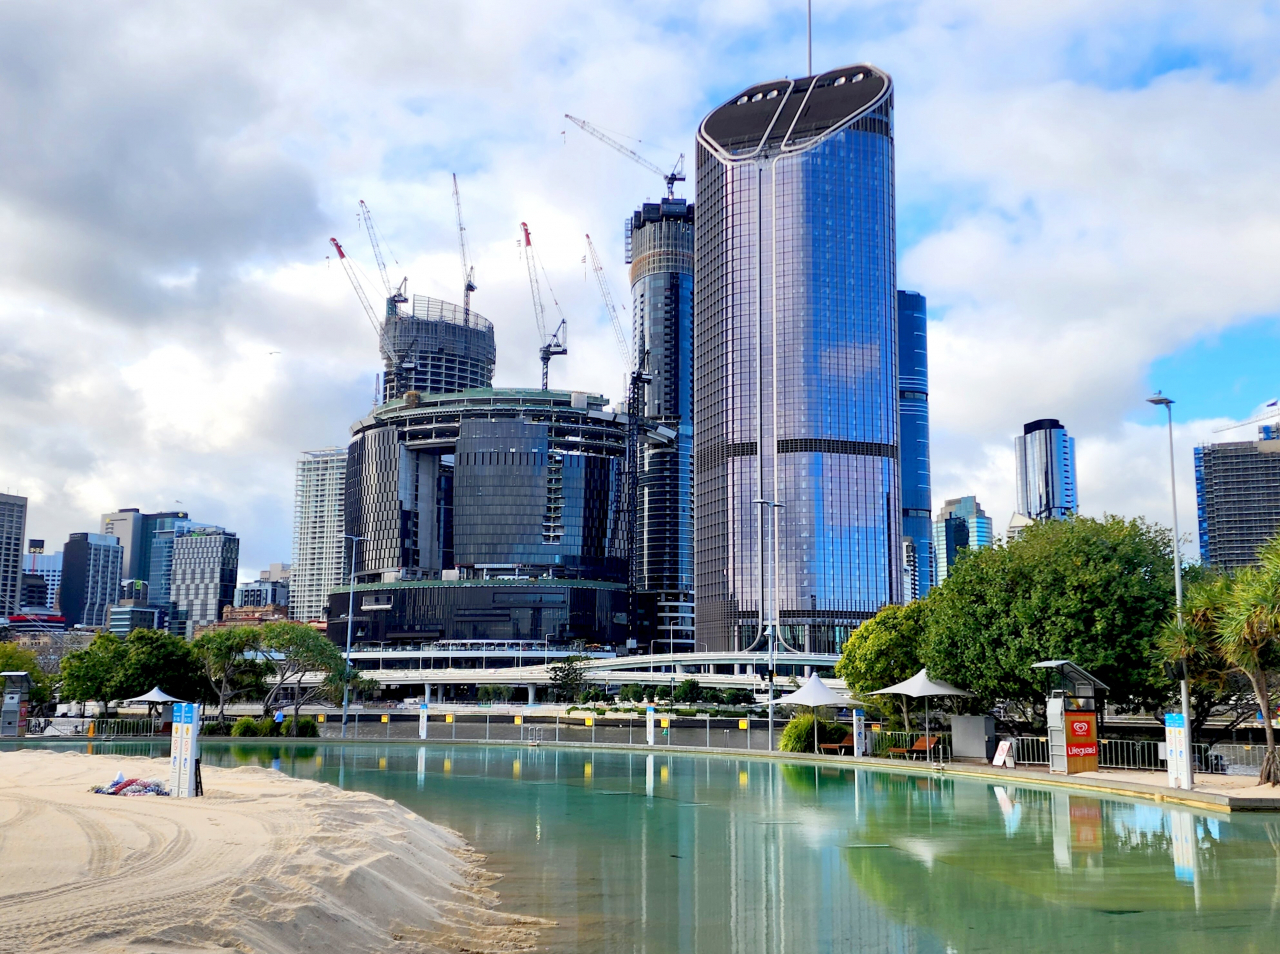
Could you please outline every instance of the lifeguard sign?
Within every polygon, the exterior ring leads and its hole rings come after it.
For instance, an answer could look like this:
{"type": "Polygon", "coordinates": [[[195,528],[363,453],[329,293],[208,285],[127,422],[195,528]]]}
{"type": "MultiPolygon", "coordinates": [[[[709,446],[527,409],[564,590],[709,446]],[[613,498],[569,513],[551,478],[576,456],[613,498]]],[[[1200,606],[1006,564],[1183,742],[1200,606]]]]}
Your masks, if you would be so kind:
{"type": "Polygon", "coordinates": [[[1052,660],[1036,663],[1032,667],[1050,670],[1051,676],[1046,713],[1048,726],[1050,771],[1054,773],[1071,774],[1094,771],[1098,769],[1099,737],[1098,718],[1103,706],[1102,697],[1108,686],[1069,660],[1052,660]]]}

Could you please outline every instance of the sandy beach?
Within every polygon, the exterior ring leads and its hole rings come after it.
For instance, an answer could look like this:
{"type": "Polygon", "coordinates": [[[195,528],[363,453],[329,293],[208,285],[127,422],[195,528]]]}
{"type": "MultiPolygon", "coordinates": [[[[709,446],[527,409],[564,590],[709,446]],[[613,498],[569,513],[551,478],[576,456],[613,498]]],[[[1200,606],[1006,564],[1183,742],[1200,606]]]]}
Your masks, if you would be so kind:
{"type": "Polygon", "coordinates": [[[536,942],[539,920],[498,912],[493,880],[461,837],[387,800],[257,768],[204,769],[204,798],[112,797],[89,792],[121,772],[127,777],[168,778],[168,761],[39,751],[0,752],[0,951],[183,952],[231,949],[246,952],[477,952],[530,950],[536,942]]]}

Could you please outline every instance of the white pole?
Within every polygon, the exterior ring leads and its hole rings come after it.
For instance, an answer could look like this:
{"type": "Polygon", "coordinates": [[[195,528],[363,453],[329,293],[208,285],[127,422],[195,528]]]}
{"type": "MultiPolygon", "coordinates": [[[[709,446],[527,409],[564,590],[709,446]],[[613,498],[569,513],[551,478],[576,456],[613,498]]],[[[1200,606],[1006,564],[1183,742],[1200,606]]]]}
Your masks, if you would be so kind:
{"type": "Polygon", "coordinates": [[[354,597],[355,593],[354,570],[355,550],[356,542],[363,538],[349,534],[352,543],[350,573],[348,623],[346,637],[346,648],[344,658],[344,677],[343,710],[341,738],[345,740],[348,721],[351,641],[354,622],[354,597]]]}

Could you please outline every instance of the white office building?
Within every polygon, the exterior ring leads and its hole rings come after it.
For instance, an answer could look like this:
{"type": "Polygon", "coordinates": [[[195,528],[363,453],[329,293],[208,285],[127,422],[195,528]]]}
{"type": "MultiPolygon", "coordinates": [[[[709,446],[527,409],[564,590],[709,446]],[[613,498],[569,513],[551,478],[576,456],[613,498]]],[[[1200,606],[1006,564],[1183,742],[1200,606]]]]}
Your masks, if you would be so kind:
{"type": "Polygon", "coordinates": [[[344,581],[344,504],[347,452],[343,447],[304,452],[298,461],[296,473],[293,551],[289,582],[290,618],[303,621],[325,618],[329,592],[344,581]]]}

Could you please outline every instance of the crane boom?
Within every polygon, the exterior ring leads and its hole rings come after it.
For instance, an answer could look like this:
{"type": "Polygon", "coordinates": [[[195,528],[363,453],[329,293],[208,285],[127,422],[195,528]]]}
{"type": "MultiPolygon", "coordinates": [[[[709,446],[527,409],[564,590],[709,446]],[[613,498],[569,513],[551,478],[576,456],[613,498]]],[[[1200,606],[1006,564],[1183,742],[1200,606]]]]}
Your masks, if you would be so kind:
{"type": "Polygon", "coordinates": [[[631,362],[630,350],[617,308],[607,284],[603,266],[588,233],[586,239],[593,269],[595,273],[606,308],[609,313],[619,350],[625,364],[630,370],[631,362]]]}
{"type": "MultiPolygon", "coordinates": [[[[375,258],[387,297],[391,296],[393,291],[372,220],[371,213],[365,201],[361,199],[359,203],[363,220],[372,246],[375,258]]],[[[345,256],[341,257],[345,260],[345,256]]]]}
{"type": "Polygon", "coordinates": [[[564,117],[586,132],[612,148],[663,178],[666,183],[669,198],[674,197],[674,183],[686,181],[683,171],[684,154],[680,155],[678,160],[670,173],[665,172],[658,166],[611,137],[589,122],[565,113],[564,117]]]}
{"type": "Polygon", "coordinates": [[[381,333],[377,316],[369,301],[365,292],[342,247],[336,238],[331,237],[330,241],[337,253],[341,264],[367,315],[372,326],[381,339],[381,333]]]}
{"type": "Polygon", "coordinates": [[[1268,412],[1251,418],[1242,422],[1213,429],[1213,433],[1219,433],[1235,429],[1257,423],[1274,420],[1280,418],[1280,407],[1276,402],[1272,402],[1266,406],[1273,408],[1268,412]]]}
{"type": "Polygon", "coordinates": [[[474,280],[474,268],[471,264],[466,239],[465,228],[463,220],[456,172],[453,176],[453,194],[459,238],[460,253],[464,280],[464,325],[469,325],[470,307],[470,297],[472,292],[478,290],[474,280]]]}

